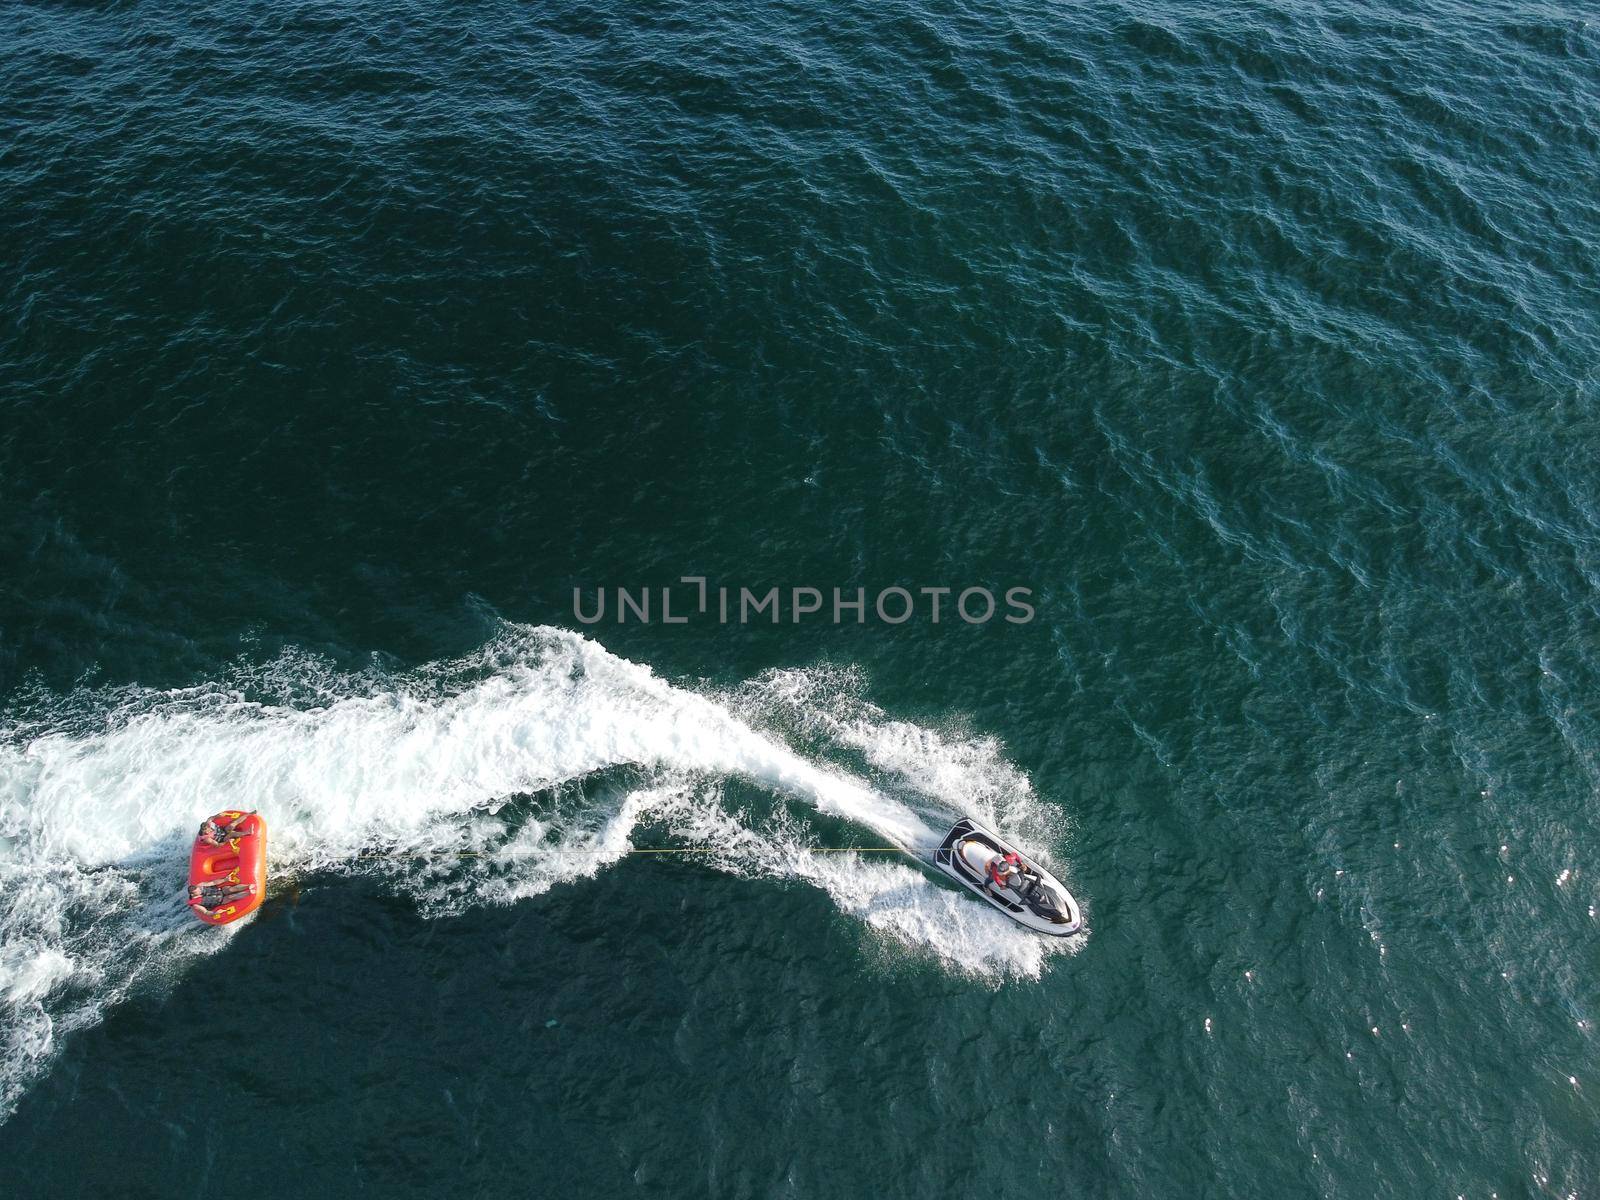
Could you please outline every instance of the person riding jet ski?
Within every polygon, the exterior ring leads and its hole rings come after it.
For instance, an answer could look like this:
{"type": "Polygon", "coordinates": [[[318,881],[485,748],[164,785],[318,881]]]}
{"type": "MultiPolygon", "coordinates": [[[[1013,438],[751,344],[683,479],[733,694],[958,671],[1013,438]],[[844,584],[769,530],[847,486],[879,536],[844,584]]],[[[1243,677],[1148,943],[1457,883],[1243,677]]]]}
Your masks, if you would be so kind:
{"type": "Polygon", "coordinates": [[[1020,856],[1013,852],[993,855],[988,864],[988,873],[991,880],[999,888],[1011,887],[1020,891],[1024,877],[1020,856]]]}
{"type": "Polygon", "coordinates": [[[1018,854],[1014,853],[997,854],[989,861],[988,870],[990,880],[999,888],[1011,887],[1025,901],[1031,900],[1040,883],[1039,878],[1024,867],[1018,854]]]}

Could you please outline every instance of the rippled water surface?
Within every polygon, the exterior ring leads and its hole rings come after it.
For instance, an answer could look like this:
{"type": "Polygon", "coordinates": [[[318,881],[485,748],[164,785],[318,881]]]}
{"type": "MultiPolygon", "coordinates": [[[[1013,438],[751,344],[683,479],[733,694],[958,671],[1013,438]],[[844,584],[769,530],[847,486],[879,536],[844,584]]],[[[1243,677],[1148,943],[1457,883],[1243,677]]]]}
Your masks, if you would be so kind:
{"type": "Polygon", "coordinates": [[[930,1196],[995,1185],[1039,1197],[1590,1196],[1598,1187],[1595,941],[1600,900],[1600,22],[1582,5],[751,4],[16,3],[0,16],[0,1184],[5,1196],[488,1195],[930,1196]],[[906,621],[577,622],[573,588],[668,586],[687,574],[736,588],[1031,587],[1033,622],[906,621]],[[1087,934],[1046,945],[921,870],[917,853],[962,812],[978,812],[1049,862],[1085,904],[1087,934]],[[272,829],[273,896],[242,928],[200,929],[180,901],[186,842],[202,815],[259,807],[272,829]]]}

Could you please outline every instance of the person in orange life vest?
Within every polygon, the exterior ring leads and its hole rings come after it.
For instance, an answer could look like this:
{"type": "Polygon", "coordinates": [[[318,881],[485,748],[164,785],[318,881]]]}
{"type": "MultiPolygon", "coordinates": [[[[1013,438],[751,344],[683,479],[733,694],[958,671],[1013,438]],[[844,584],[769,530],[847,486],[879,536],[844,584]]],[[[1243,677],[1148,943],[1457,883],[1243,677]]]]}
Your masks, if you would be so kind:
{"type": "Polygon", "coordinates": [[[997,854],[991,858],[988,864],[988,874],[993,884],[998,888],[1012,887],[1020,890],[1023,882],[1023,872],[1019,856],[1014,852],[1001,855],[997,854]]]}

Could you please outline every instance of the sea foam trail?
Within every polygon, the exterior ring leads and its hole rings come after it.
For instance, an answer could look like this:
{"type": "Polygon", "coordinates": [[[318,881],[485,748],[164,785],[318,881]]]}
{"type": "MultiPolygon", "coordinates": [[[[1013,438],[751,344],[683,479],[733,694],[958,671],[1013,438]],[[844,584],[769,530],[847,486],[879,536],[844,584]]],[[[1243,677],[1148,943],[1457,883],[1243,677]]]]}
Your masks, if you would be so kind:
{"type": "Polygon", "coordinates": [[[927,847],[969,796],[984,801],[984,779],[1027,784],[987,743],[974,746],[891,721],[836,686],[828,673],[784,672],[754,681],[734,697],[703,695],[670,684],[571,631],[512,626],[474,655],[403,674],[338,675],[316,660],[293,654],[215,685],[162,693],[136,689],[35,700],[0,735],[0,1118],[48,1063],[64,1033],[89,1025],[143,979],[170,976],[186,957],[220,949],[236,931],[203,928],[186,912],[181,896],[188,841],[202,817],[223,808],[259,809],[270,821],[273,877],[371,867],[374,846],[390,856],[376,865],[427,912],[449,912],[471,904],[512,902],[595,874],[627,853],[641,821],[693,846],[717,848],[707,866],[750,876],[801,880],[824,890],[838,908],[888,938],[976,975],[1038,974],[1049,945],[903,861],[814,853],[803,821],[734,811],[724,802],[722,780],[747,779],[910,850],[927,847]],[[826,756],[830,745],[862,751],[875,769],[906,781],[901,799],[826,756]],[[592,794],[572,785],[617,766],[637,769],[642,783],[592,794]],[[553,789],[557,797],[531,815],[507,799],[553,789]],[[939,795],[953,780],[964,794],[939,795]],[[811,748],[797,751],[784,729],[811,748]]]}

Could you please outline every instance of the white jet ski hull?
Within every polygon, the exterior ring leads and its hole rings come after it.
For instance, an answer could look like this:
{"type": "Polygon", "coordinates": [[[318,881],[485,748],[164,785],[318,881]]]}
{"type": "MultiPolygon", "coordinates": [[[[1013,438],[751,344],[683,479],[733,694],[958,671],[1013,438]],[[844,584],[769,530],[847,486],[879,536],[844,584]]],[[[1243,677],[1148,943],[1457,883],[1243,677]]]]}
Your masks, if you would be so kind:
{"type": "Polygon", "coordinates": [[[1056,937],[1072,936],[1082,928],[1081,909],[1066,888],[1038,863],[974,819],[965,818],[954,825],[935,854],[934,866],[1014,921],[1041,934],[1056,937]],[[1032,879],[1021,890],[994,884],[987,872],[987,862],[996,854],[1015,853],[1032,879]]]}

